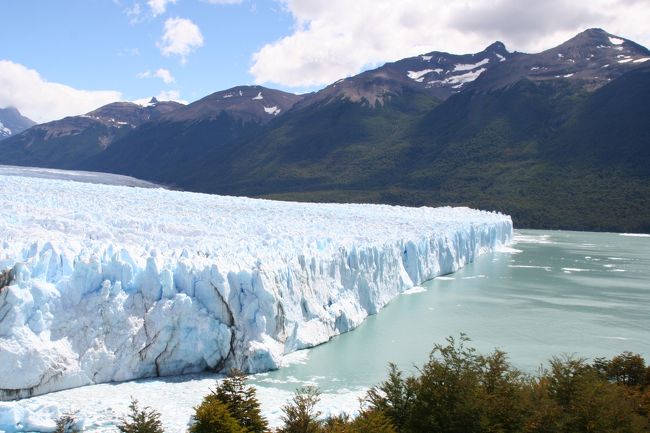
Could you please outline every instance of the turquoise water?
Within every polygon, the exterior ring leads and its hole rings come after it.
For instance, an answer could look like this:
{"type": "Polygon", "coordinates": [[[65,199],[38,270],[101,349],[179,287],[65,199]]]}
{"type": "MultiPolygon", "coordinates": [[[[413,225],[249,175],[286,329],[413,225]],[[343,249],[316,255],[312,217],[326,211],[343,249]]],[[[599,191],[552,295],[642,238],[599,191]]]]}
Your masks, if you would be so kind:
{"type": "Polygon", "coordinates": [[[554,355],[573,353],[583,357],[612,356],[627,350],[650,356],[650,237],[577,232],[516,231],[515,253],[496,253],[484,256],[456,273],[426,283],[424,292],[401,296],[352,332],[335,338],[328,343],[307,351],[304,361],[258,377],[255,381],[258,385],[293,390],[297,384],[313,382],[326,392],[370,386],[384,379],[388,362],[394,362],[408,371],[425,361],[435,343],[444,343],[445,338],[465,333],[473,340],[472,345],[484,353],[498,348],[507,352],[513,365],[533,374],[542,362],[554,355]]]}

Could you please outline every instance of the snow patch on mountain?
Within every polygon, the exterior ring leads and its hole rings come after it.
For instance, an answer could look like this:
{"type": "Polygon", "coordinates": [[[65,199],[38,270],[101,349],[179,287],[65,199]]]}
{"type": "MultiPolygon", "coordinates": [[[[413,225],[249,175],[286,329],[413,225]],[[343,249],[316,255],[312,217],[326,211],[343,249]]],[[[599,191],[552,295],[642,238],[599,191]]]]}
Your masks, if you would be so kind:
{"type": "Polygon", "coordinates": [[[609,37],[609,41],[614,45],[620,45],[624,43],[624,40],[619,38],[611,37],[609,37]]]}
{"type": "Polygon", "coordinates": [[[439,73],[443,71],[442,69],[438,68],[434,69],[427,69],[419,71],[407,71],[407,76],[411,79],[417,82],[423,82],[424,78],[424,76],[432,72],[434,72],[439,73]]]}
{"type": "Polygon", "coordinates": [[[263,98],[261,90],[255,97],[251,98],[253,100],[262,100],[263,98]]]}
{"type": "Polygon", "coordinates": [[[477,79],[487,68],[482,68],[476,71],[472,71],[462,74],[451,76],[442,80],[433,80],[428,82],[429,85],[440,85],[455,84],[454,88],[459,88],[463,85],[467,83],[471,82],[477,79]]]}
{"type": "Polygon", "coordinates": [[[4,125],[1,121],[0,123],[0,136],[4,135],[5,136],[7,137],[12,135],[12,133],[11,129],[8,128],[4,126],[4,125]]]}
{"type": "Polygon", "coordinates": [[[468,71],[473,70],[487,64],[490,60],[487,58],[473,64],[459,64],[455,65],[454,70],[454,72],[463,71],[468,71]]]}
{"type": "Polygon", "coordinates": [[[268,114],[270,114],[276,116],[281,112],[281,109],[277,106],[268,107],[264,106],[264,111],[268,114]]]}

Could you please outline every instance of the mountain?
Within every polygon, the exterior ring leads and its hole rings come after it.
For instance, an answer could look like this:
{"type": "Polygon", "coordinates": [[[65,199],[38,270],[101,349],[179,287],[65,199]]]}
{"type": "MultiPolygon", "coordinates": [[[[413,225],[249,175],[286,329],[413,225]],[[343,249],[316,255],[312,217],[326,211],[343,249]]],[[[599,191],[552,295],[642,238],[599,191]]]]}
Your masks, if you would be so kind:
{"type": "Polygon", "coordinates": [[[11,106],[4,109],[0,108],[0,141],[11,136],[18,134],[36,124],[35,122],[21,115],[19,111],[11,106]]]}
{"type": "MultiPolygon", "coordinates": [[[[237,144],[237,152],[210,158],[180,182],[183,187],[207,192],[309,201],[364,201],[416,205],[465,205],[508,212],[519,227],[650,232],[650,128],[647,123],[650,113],[650,62],[645,63],[647,49],[599,30],[589,30],[557,48],[538,54],[515,53],[487,70],[458,93],[439,101],[420,88],[405,86],[380,103],[342,93],[332,97],[307,96],[288,113],[250,139],[237,144]],[[597,68],[608,70],[604,80],[594,80],[592,73],[597,68]],[[540,75],[522,65],[537,64],[550,74],[540,75]],[[567,53],[575,62],[563,62],[560,51],[567,53]],[[627,56],[631,61],[610,63],[620,55],[627,56]],[[574,53],[587,52],[584,62],[574,53]]],[[[360,80],[363,74],[347,81],[359,82],[356,89],[373,82],[360,80]]],[[[332,86],[320,92],[332,92],[332,86]]]]}
{"type": "Polygon", "coordinates": [[[301,110],[281,119],[269,130],[255,138],[239,145],[237,153],[219,161],[206,161],[205,167],[215,165],[215,170],[197,170],[187,187],[201,191],[294,200],[318,201],[398,203],[412,205],[464,205],[488,209],[497,209],[512,215],[517,226],[539,228],[650,232],[650,129],[647,123],[650,113],[650,69],[650,65],[637,68],[593,92],[569,80],[530,81],[526,79],[492,92],[464,91],[435,106],[404,114],[406,103],[414,98],[395,99],[380,108],[372,109],[347,101],[301,110]]]}
{"type": "Polygon", "coordinates": [[[0,146],[0,163],[6,164],[36,166],[56,168],[74,168],[82,161],[107,149],[113,141],[124,136],[142,124],[158,118],[179,108],[182,104],[170,101],[160,102],[154,98],[145,106],[129,102],[118,102],[109,104],[81,116],[73,116],[35,126],[2,142],[0,146]]]}
{"type": "Polygon", "coordinates": [[[302,96],[258,86],[240,86],[217,92],[145,124],[130,134],[117,141],[102,153],[78,163],[77,168],[123,173],[137,173],[141,178],[156,179],[162,183],[186,188],[196,174],[213,171],[237,149],[237,143],[251,139],[262,132],[266,125],[285,115],[295,103],[301,100],[302,96]]]}
{"type": "Polygon", "coordinates": [[[265,124],[279,115],[283,114],[302,98],[301,96],[260,86],[238,86],[227,90],[216,92],[186,106],[169,115],[163,117],[160,121],[181,123],[186,122],[198,122],[214,120],[223,114],[234,120],[244,123],[250,123],[265,124]]]}
{"type": "MultiPolygon", "coordinates": [[[[460,205],[499,210],[512,215],[517,227],[650,232],[650,64],[650,51],[636,43],[598,29],[590,29],[556,47],[537,54],[511,53],[498,41],[477,54],[459,55],[434,52],[398,61],[337,82],[317,92],[299,96],[260,87],[238,87],[212,95],[147,122],[115,139],[110,146],[89,156],[79,154],[66,160],[71,167],[130,175],[194,191],[308,201],[371,202],[413,205],[460,205]]],[[[29,157],[18,160],[25,164],[62,164],[53,157],[43,162],[29,157]]]]}
{"type": "Polygon", "coordinates": [[[521,54],[514,56],[508,61],[488,70],[468,87],[475,89],[486,91],[513,84],[523,79],[534,81],[563,80],[578,82],[589,90],[595,90],[645,62],[650,60],[650,50],[629,40],[610,34],[603,30],[594,28],[587,30],[558,46],[536,54],[521,54]]]}
{"type": "MultiPolygon", "coordinates": [[[[394,125],[411,123],[442,100],[459,91],[483,72],[512,56],[501,42],[496,42],[477,54],[456,55],[442,52],[434,52],[398,61],[337,82],[316,93],[299,96],[257,86],[241,86],[212,94],[130,134],[117,142],[110,149],[80,165],[85,169],[136,174],[141,177],[186,188],[229,194],[231,183],[247,179],[234,172],[241,166],[243,172],[254,171],[257,163],[264,167],[264,158],[275,160],[291,159],[307,153],[312,160],[331,147],[343,147],[360,139],[369,142],[386,139],[394,125]],[[284,145],[272,148],[278,151],[273,155],[269,147],[254,150],[255,154],[241,154],[237,149],[250,147],[245,143],[263,140],[269,130],[276,137],[287,131],[288,135],[281,138],[284,145]],[[236,153],[242,158],[233,159],[236,153]]],[[[300,173],[287,173],[291,178],[300,179],[300,173]]],[[[306,184],[312,180],[303,178],[306,184]]]]}
{"type": "Polygon", "coordinates": [[[406,91],[423,93],[440,100],[446,99],[453,94],[458,93],[481,74],[513,56],[501,42],[495,42],[479,53],[459,55],[436,51],[386,64],[378,68],[364,72],[358,75],[340,80],[313,94],[308,96],[295,107],[299,108],[323,101],[339,99],[347,99],[353,102],[361,102],[373,107],[384,103],[392,97],[401,95],[406,91]]]}

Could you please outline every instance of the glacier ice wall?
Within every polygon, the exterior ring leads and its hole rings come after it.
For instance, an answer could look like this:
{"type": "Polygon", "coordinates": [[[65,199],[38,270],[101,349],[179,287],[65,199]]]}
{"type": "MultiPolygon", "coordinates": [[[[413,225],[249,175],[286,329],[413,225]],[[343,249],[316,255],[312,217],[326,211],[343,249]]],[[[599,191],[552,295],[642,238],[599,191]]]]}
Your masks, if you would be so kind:
{"type": "Polygon", "coordinates": [[[433,277],[455,271],[478,256],[512,240],[512,224],[509,216],[464,208],[409,208],[379,205],[294,203],[72,182],[0,175],[0,400],[20,398],[89,384],[235,367],[251,373],[277,368],[282,354],[323,343],[335,335],[351,330],[403,291],[433,277]]]}

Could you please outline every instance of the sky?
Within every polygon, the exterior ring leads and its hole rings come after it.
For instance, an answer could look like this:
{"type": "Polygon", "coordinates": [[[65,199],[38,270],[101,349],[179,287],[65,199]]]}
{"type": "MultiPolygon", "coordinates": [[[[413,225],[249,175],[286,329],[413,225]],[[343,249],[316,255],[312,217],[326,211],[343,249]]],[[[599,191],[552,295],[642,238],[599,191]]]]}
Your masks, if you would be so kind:
{"type": "Polygon", "coordinates": [[[650,47],[650,0],[252,0],[0,0],[0,108],[13,106],[35,121],[42,122],[84,113],[117,100],[144,101],[154,96],[162,100],[195,101],[211,93],[238,85],[257,84],[297,93],[317,90],[339,79],[385,63],[435,50],[456,53],[476,53],[496,40],[504,42],[510,51],[537,52],[550,48],[591,27],[598,27],[650,47]]]}

